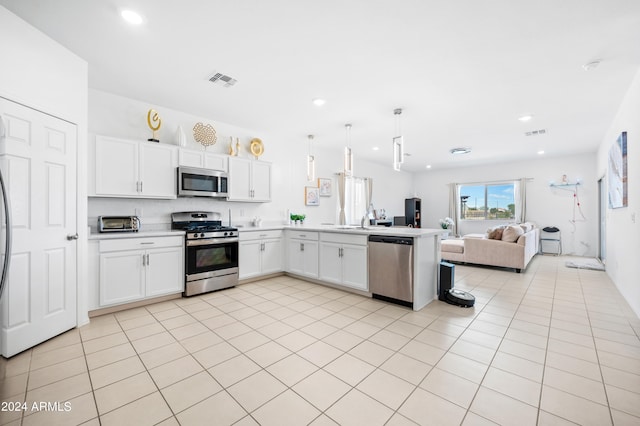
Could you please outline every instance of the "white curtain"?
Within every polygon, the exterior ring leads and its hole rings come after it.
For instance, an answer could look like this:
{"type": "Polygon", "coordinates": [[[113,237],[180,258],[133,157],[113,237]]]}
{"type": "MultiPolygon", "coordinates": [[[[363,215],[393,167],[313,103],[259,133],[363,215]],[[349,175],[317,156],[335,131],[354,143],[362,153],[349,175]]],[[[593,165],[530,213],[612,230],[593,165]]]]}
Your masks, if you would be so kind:
{"type": "Polygon", "coordinates": [[[372,178],[350,177],[340,173],[338,186],[339,190],[339,202],[338,223],[341,225],[360,225],[363,217],[367,215],[372,198],[372,178]]]}
{"type": "Polygon", "coordinates": [[[367,212],[368,212],[372,202],[372,193],[373,179],[371,178],[365,178],[365,182],[366,206],[367,212]]]}
{"type": "Polygon", "coordinates": [[[522,223],[526,222],[526,186],[527,178],[522,178],[517,181],[515,185],[516,191],[515,197],[516,203],[516,207],[515,218],[517,221],[517,223],[522,223]]]}
{"type": "Polygon", "coordinates": [[[454,236],[460,236],[459,231],[459,210],[458,187],[458,183],[449,183],[449,216],[454,222],[453,228],[454,226],[453,232],[454,236]]]}
{"type": "Polygon", "coordinates": [[[340,225],[346,225],[345,202],[346,177],[344,173],[339,173],[338,181],[339,199],[339,219],[338,221],[340,225]]]}

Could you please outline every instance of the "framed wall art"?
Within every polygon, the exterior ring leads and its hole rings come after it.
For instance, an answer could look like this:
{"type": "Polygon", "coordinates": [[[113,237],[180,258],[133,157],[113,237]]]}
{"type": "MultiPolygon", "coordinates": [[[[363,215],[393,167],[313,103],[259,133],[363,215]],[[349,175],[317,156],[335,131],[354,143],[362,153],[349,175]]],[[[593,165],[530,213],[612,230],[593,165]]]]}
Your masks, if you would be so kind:
{"type": "Polygon", "coordinates": [[[318,181],[319,195],[323,197],[328,197],[332,195],[332,180],[327,178],[318,178],[318,181]]]}
{"type": "Polygon", "coordinates": [[[610,149],[608,156],[607,174],[609,207],[613,209],[628,206],[627,185],[627,132],[622,132],[610,149]]]}
{"type": "Polygon", "coordinates": [[[318,206],[319,204],[319,188],[317,187],[305,187],[305,205],[310,206],[318,206]]]}

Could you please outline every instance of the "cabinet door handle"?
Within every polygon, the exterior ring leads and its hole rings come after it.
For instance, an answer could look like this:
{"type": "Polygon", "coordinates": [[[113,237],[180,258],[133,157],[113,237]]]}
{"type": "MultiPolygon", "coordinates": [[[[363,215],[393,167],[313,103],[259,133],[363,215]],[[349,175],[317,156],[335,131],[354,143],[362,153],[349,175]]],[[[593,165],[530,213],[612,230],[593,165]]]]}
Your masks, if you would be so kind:
{"type": "Polygon", "coordinates": [[[142,242],[139,244],[144,245],[152,245],[156,243],[154,242],[142,242]]]}
{"type": "Polygon", "coordinates": [[[142,256],[142,264],[144,268],[146,265],[146,256],[144,253],[142,256]]]}
{"type": "Polygon", "coordinates": [[[300,243],[300,251],[304,251],[304,243],[300,243]]]}
{"type": "Polygon", "coordinates": [[[140,191],[142,194],[143,190],[143,181],[140,181],[140,191]]]}
{"type": "Polygon", "coordinates": [[[148,254],[146,254],[147,262],[147,266],[151,265],[150,264],[150,255],[148,254]]]}

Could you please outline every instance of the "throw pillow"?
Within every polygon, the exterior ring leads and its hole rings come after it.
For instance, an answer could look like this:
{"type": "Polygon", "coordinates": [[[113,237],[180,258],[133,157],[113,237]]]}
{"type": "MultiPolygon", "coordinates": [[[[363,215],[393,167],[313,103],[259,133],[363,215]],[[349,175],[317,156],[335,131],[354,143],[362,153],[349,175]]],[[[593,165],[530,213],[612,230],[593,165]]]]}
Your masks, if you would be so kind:
{"type": "Polygon", "coordinates": [[[520,226],[516,225],[508,225],[504,230],[502,236],[502,241],[509,242],[516,242],[520,236],[524,234],[524,230],[520,226]]]}
{"type": "Polygon", "coordinates": [[[491,228],[488,230],[487,237],[488,239],[492,239],[501,240],[503,236],[504,226],[497,226],[499,227],[491,228]]]}
{"type": "Polygon", "coordinates": [[[533,227],[530,223],[526,222],[519,225],[521,226],[525,233],[531,231],[533,227]]]}

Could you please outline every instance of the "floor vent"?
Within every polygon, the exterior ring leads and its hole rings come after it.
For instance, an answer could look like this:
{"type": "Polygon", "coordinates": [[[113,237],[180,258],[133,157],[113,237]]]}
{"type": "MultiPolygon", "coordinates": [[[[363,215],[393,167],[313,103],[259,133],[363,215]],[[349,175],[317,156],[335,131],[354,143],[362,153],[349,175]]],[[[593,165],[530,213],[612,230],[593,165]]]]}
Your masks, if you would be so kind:
{"type": "Polygon", "coordinates": [[[541,130],[537,130],[526,132],[525,131],[525,136],[532,136],[543,135],[547,133],[547,130],[545,129],[539,129],[541,130]]]}
{"type": "Polygon", "coordinates": [[[237,80],[227,75],[218,72],[214,72],[213,76],[209,79],[209,81],[215,84],[221,85],[222,86],[228,88],[234,85],[237,81],[237,80]]]}

